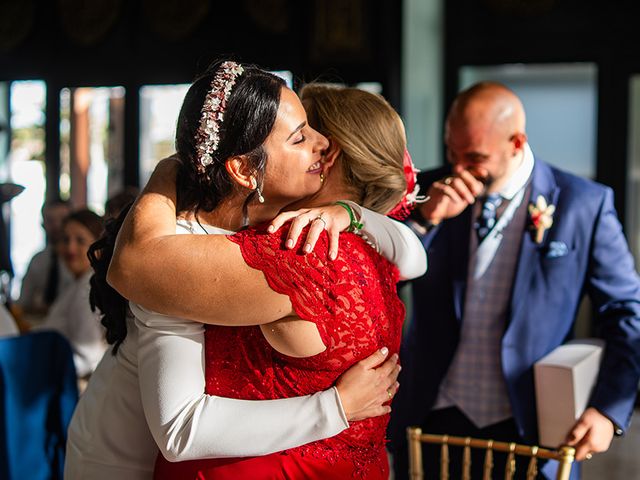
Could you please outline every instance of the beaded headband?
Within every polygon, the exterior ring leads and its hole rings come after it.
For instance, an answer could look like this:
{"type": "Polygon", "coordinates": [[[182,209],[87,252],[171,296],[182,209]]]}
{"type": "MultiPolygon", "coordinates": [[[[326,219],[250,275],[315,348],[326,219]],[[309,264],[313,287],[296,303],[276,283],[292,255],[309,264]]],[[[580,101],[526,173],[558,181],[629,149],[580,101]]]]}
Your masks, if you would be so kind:
{"type": "Polygon", "coordinates": [[[425,196],[418,196],[420,186],[417,183],[417,174],[419,170],[415,168],[410,155],[407,149],[405,149],[403,161],[403,166],[405,178],[407,182],[407,189],[405,194],[401,200],[387,215],[398,220],[403,220],[407,218],[416,204],[426,201],[425,196]]]}
{"type": "Polygon", "coordinates": [[[201,110],[201,117],[199,127],[196,133],[196,150],[197,158],[200,170],[204,171],[205,167],[209,165],[213,162],[213,153],[217,150],[220,140],[219,134],[229,96],[237,78],[244,72],[243,67],[235,62],[231,61],[226,61],[220,65],[212,81],[201,110]]]}

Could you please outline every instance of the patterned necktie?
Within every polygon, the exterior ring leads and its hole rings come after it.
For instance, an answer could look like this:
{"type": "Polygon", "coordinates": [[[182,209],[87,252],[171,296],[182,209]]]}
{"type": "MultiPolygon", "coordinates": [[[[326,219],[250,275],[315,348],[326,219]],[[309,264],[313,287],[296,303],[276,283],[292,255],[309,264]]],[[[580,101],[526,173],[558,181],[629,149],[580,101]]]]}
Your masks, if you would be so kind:
{"type": "Polygon", "coordinates": [[[496,215],[497,209],[502,202],[502,198],[499,193],[491,193],[485,197],[481,212],[478,218],[475,226],[478,237],[478,241],[481,242],[488,234],[494,226],[496,222],[496,215]]]}

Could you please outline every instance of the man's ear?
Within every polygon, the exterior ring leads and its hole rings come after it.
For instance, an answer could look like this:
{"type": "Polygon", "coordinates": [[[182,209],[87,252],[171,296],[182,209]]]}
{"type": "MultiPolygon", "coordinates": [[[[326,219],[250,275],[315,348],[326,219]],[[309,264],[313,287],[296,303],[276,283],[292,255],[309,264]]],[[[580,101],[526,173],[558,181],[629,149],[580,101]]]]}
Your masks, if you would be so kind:
{"type": "Polygon", "coordinates": [[[248,167],[246,157],[242,155],[239,155],[228,158],[225,163],[225,168],[233,182],[242,187],[252,190],[256,188],[257,182],[254,172],[248,167]]]}
{"type": "Polygon", "coordinates": [[[511,141],[516,150],[514,153],[514,156],[521,150],[523,149],[525,144],[527,141],[527,135],[523,132],[519,132],[514,134],[513,134],[511,138],[511,141]]]}

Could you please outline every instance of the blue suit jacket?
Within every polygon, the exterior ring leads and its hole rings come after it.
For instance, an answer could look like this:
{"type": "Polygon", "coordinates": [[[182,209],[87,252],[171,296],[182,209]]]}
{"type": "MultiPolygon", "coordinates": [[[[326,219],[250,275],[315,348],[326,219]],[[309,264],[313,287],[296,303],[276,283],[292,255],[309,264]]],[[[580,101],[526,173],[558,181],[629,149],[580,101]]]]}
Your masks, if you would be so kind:
{"type": "MultiPolygon", "coordinates": [[[[597,383],[589,403],[623,429],[628,426],[640,377],[640,281],[614,208],[612,189],[556,169],[537,159],[532,173],[531,202],[540,195],[556,207],[552,225],[541,244],[536,244],[529,230],[523,232],[520,255],[511,297],[506,329],[502,341],[502,363],[515,420],[521,435],[528,442],[537,443],[537,424],[532,366],[535,362],[571,337],[576,314],[584,293],[590,295],[594,308],[597,335],[605,339],[607,343],[597,383]]],[[[413,282],[413,314],[402,349],[401,387],[394,403],[390,433],[395,444],[403,444],[407,425],[420,425],[434,404],[439,388],[457,348],[463,312],[467,274],[471,210],[470,206],[461,215],[443,222],[423,238],[429,261],[428,273],[413,282]]],[[[425,173],[419,181],[424,188],[445,174],[444,169],[425,173]]]]}

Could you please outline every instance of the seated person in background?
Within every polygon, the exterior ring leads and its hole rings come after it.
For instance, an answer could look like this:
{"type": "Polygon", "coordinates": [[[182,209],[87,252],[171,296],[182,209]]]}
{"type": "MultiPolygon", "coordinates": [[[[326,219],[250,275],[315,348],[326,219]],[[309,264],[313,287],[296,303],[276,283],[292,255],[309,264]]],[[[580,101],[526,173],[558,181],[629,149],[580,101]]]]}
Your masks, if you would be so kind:
{"type": "Polygon", "coordinates": [[[71,214],[64,220],[60,251],[66,267],[73,276],[73,281],[57,298],[44,321],[42,328],[58,330],[70,341],[74,354],[74,360],[78,377],[85,377],[93,372],[107,347],[104,335],[104,330],[100,323],[99,312],[93,312],[89,302],[90,278],[93,273],[87,255],[88,247],[102,235],[103,226],[101,217],[89,210],[80,210],[71,214]]]}
{"type": "Polygon", "coordinates": [[[73,280],[73,276],[66,268],[56,249],[58,243],[62,236],[62,227],[63,221],[69,214],[71,210],[69,204],[61,200],[45,203],[42,209],[43,225],[46,235],[46,247],[41,251],[35,254],[30,262],[22,282],[21,292],[17,304],[24,313],[37,316],[44,316],[57,297],[73,280]]]}

